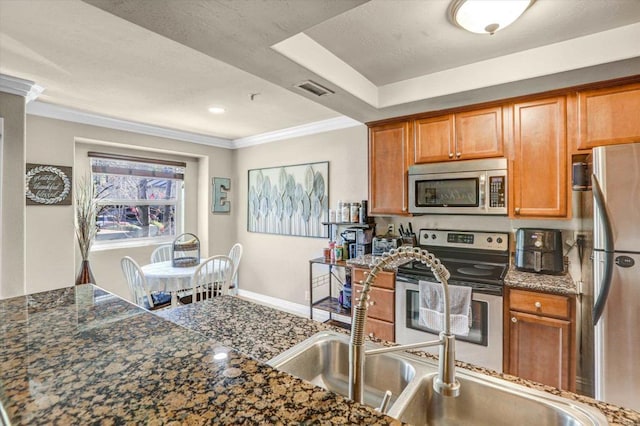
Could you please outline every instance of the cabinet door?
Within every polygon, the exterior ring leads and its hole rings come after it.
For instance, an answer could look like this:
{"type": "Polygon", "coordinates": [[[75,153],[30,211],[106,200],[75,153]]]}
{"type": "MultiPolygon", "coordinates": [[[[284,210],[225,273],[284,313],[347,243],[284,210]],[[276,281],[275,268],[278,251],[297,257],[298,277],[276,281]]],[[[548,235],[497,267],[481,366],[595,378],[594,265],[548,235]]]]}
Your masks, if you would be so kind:
{"type": "Polygon", "coordinates": [[[503,146],[502,107],[495,107],[484,109],[465,112],[455,114],[455,129],[456,149],[454,154],[456,159],[473,159],[503,156],[504,151],[503,146]]]}
{"type": "MultiPolygon", "coordinates": [[[[395,291],[373,287],[371,287],[369,293],[369,302],[368,315],[369,317],[393,323],[395,320],[395,291]]],[[[362,292],[363,286],[359,285],[354,285],[355,296],[354,300],[359,300],[362,292]]]]}
{"type": "Polygon", "coordinates": [[[396,123],[369,127],[369,197],[370,203],[369,210],[370,214],[407,214],[408,199],[407,188],[407,177],[409,162],[409,150],[410,130],[408,120],[396,123]]]}
{"type": "Polygon", "coordinates": [[[511,215],[517,217],[567,217],[567,169],[566,136],[566,104],[564,96],[547,99],[515,104],[513,112],[513,143],[514,157],[512,179],[512,192],[511,215]]]}
{"type": "Polygon", "coordinates": [[[585,91],[578,94],[579,133],[578,138],[578,149],[588,149],[598,146],[613,144],[636,142],[640,139],[640,83],[619,87],[595,90],[585,91]]]}
{"type": "Polygon", "coordinates": [[[415,164],[432,162],[445,161],[454,158],[455,143],[454,124],[454,118],[453,114],[443,116],[433,117],[417,120],[414,122],[415,144],[415,164]]]}
{"type": "Polygon", "coordinates": [[[381,339],[390,342],[395,342],[395,335],[394,324],[372,318],[367,318],[365,326],[365,334],[371,337],[381,339]]]}
{"type": "Polygon", "coordinates": [[[569,321],[510,311],[510,330],[509,367],[507,373],[563,389],[571,390],[575,389],[575,382],[572,378],[570,365],[572,348],[571,341],[571,329],[569,321]]]}

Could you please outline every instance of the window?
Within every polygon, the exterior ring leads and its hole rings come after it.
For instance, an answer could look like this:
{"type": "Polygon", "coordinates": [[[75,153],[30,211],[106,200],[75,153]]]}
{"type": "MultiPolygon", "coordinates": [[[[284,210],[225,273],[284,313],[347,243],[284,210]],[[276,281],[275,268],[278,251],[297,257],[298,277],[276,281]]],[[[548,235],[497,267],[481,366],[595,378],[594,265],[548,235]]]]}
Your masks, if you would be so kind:
{"type": "Polygon", "coordinates": [[[92,178],[96,188],[100,210],[97,219],[98,232],[96,238],[97,246],[124,241],[172,241],[182,230],[184,179],[185,163],[148,159],[126,156],[89,152],[91,159],[92,178]]]}

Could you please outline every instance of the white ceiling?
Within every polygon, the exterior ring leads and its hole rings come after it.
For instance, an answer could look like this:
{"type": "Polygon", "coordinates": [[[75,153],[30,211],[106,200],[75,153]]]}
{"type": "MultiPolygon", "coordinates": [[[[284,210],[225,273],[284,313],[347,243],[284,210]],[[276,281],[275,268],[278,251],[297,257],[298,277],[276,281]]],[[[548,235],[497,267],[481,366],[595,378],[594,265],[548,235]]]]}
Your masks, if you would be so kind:
{"type": "Polygon", "coordinates": [[[219,138],[237,140],[345,115],[362,122],[500,98],[640,73],[640,0],[537,0],[518,22],[492,36],[471,34],[451,24],[448,19],[449,0],[166,0],[0,0],[0,73],[33,81],[46,89],[37,101],[95,114],[219,138]],[[316,98],[293,86],[309,78],[331,89],[336,93],[316,98]],[[228,109],[224,115],[211,115],[206,108],[220,104],[228,109]]]}

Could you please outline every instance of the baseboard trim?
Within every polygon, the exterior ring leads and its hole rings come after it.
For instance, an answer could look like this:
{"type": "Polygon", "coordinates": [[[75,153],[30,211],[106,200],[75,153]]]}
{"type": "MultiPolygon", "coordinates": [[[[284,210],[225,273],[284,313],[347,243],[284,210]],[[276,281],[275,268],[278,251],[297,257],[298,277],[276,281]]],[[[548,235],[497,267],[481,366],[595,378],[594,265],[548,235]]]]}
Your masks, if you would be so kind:
{"type": "MultiPolygon", "coordinates": [[[[237,295],[258,303],[267,305],[273,308],[309,319],[310,315],[309,306],[305,304],[301,304],[274,297],[269,296],[241,289],[239,289],[237,295]]],[[[329,313],[323,310],[314,309],[313,314],[313,321],[324,322],[330,319],[329,313]]],[[[350,323],[351,318],[343,315],[333,314],[332,318],[343,322],[350,323]]]]}

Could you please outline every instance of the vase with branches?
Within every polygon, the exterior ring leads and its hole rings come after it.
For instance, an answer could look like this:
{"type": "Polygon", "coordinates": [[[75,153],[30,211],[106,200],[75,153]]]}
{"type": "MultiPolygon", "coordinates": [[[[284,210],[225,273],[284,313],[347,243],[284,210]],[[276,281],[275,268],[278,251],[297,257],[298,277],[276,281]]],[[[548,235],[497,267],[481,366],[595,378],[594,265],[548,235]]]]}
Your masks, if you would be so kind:
{"type": "Polygon", "coordinates": [[[81,269],[76,279],[76,284],[95,283],[95,279],[92,273],[89,263],[89,256],[92,245],[98,232],[97,221],[97,217],[101,210],[99,203],[100,193],[96,193],[96,189],[93,181],[90,176],[86,176],[79,179],[75,187],[75,230],[82,259],[81,269]]]}

